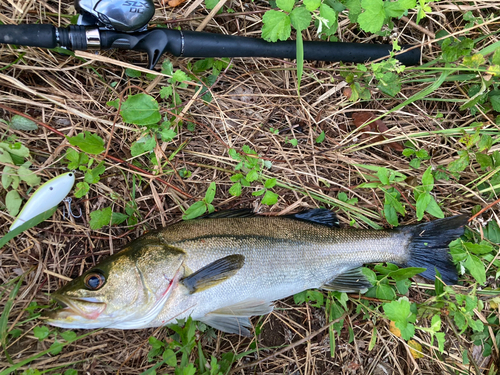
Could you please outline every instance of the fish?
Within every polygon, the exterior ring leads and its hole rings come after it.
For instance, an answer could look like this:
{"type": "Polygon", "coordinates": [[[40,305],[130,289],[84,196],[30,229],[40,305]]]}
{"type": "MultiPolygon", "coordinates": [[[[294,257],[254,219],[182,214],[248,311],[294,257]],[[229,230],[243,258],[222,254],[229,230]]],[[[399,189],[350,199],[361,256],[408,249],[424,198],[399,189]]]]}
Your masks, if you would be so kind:
{"type": "Polygon", "coordinates": [[[328,209],[313,209],[294,214],[274,217],[254,214],[245,210],[219,212],[204,218],[179,222],[161,229],[149,232],[131,242],[122,250],[110,256],[51,295],[63,307],[46,314],[45,319],[50,325],[66,328],[94,329],[99,328],[136,329],[163,326],[176,323],[190,317],[224,332],[247,336],[251,335],[250,317],[271,313],[273,302],[309,289],[321,289],[348,292],[363,292],[373,286],[362,271],[362,266],[368,263],[389,262],[404,267],[422,267],[426,269],[421,275],[429,279],[434,279],[438,270],[444,283],[454,285],[457,281],[457,272],[449,254],[448,244],[462,235],[468,218],[465,214],[424,223],[383,230],[340,228],[337,216],[328,209]]]}

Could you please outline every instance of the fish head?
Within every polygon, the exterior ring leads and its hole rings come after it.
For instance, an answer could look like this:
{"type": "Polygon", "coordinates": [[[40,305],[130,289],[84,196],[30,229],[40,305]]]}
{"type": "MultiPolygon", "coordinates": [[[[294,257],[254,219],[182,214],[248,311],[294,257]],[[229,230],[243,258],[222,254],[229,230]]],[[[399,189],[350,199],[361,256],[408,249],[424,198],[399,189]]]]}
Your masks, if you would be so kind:
{"type": "Polygon", "coordinates": [[[159,243],[137,240],[120,252],[111,256],[55,292],[51,296],[64,308],[48,313],[45,318],[48,324],[64,328],[113,328],[130,329],[146,327],[148,323],[154,319],[162,309],[172,291],[176,288],[182,274],[185,253],[179,249],[159,243]]]}

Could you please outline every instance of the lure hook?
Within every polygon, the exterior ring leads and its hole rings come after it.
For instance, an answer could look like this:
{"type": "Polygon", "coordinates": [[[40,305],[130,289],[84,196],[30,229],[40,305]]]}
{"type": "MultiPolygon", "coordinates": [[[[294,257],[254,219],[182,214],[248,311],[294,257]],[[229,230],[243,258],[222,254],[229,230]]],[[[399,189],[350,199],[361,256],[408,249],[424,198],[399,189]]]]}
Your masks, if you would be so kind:
{"type": "MultiPolygon", "coordinates": [[[[68,220],[70,216],[74,218],[81,218],[82,216],[82,211],[80,207],[78,207],[79,211],[79,215],[75,215],[72,210],[71,207],[72,198],[71,197],[67,197],[63,199],[63,203],[64,202],[68,204],[68,220]]],[[[66,218],[66,208],[64,205],[63,210],[63,218],[66,218]]]]}

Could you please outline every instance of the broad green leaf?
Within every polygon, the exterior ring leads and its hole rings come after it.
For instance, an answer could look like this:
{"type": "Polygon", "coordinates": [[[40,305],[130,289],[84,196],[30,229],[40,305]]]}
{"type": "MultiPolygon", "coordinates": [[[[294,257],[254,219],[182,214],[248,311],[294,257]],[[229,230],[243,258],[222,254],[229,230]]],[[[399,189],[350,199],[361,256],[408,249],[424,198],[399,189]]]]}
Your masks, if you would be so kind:
{"type": "Polygon", "coordinates": [[[269,190],[267,190],[264,195],[261,202],[263,204],[269,205],[270,206],[276,204],[278,200],[279,195],[269,190]]]}
{"type": "Polygon", "coordinates": [[[376,286],[376,297],[380,299],[387,300],[393,300],[397,297],[392,287],[387,284],[383,284],[381,283],[376,286]]]}
{"type": "Polygon", "coordinates": [[[129,215],[121,213],[115,212],[112,213],[111,223],[112,227],[114,225],[119,225],[121,224],[130,217],[129,215]]]}
{"type": "Polygon", "coordinates": [[[260,189],[260,190],[252,192],[252,196],[259,196],[263,195],[266,191],[266,189],[260,189]]]}
{"type": "Polygon", "coordinates": [[[40,341],[42,341],[49,336],[50,332],[49,328],[46,326],[35,326],[33,329],[33,335],[40,341]]]}
{"type": "Polygon", "coordinates": [[[412,313],[411,314],[410,304],[409,300],[405,297],[401,297],[399,300],[384,304],[383,307],[384,312],[387,318],[395,322],[407,322],[412,313]]]}
{"type": "Polygon", "coordinates": [[[361,0],[361,6],[365,11],[358,16],[357,20],[362,30],[369,32],[375,33],[381,30],[385,20],[386,14],[384,8],[384,0],[361,0]]]}
{"type": "Polygon", "coordinates": [[[458,150],[459,157],[458,159],[453,161],[449,164],[447,169],[451,172],[460,172],[464,170],[469,164],[470,161],[468,151],[464,150],[460,150],[459,152],[458,150]]]}
{"type": "Polygon", "coordinates": [[[367,279],[368,281],[374,285],[377,283],[377,277],[375,273],[375,272],[368,268],[364,267],[363,266],[361,270],[363,274],[367,279]]]}
{"type": "Polygon", "coordinates": [[[401,90],[402,85],[399,76],[393,72],[385,72],[379,80],[377,87],[384,93],[394,98],[401,90]]]}
{"type": "Polygon", "coordinates": [[[69,341],[73,341],[77,338],[77,334],[73,331],[64,331],[59,333],[64,340],[69,341]]]}
{"type": "Polygon", "coordinates": [[[10,154],[7,150],[0,148],[0,163],[10,164],[14,164],[12,158],[10,154]]]}
{"type": "Polygon", "coordinates": [[[432,195],[431,198],[425,210],[427,212],[437,218],[444,218],[444,214],[443,212],[435,200],[435,199],[432,195]]]}
{"type": "Polygon", "coordinates": [[[185,220],[188,220],[193,219],[202,215],[206,212],[207,209],[206,204],[204,201],[197,201],[186,210],[182,217],[184,221],[185,220]]]}
{"type": "Polygon", "coordinates": [[[68,148],[66,153],[65,158],[71,162],[68,165],[68,169],[72,170],[74,169],[78,169],[81,165],[85,165],[87,164],[89,160],[88,156],[84,153],[81,153],[77,151],[72,148],[68,148]]]}
{"type": "Polygon", "coordinates": [[[19,194],[16,190],[10,190],[6,195],[5,199],[5,203],[7,210],[11,216],[16,216],[19,212],[19,210],[21,206],[22,200],[19,194]]]}
{"type": "Polygon", "coordinates": [[[143,136],[133,143],[132,144],[130,149],[131,151],[132,156],[137,156],[143,154],[143,153],[153,151],[156,145],[156,140],[150,135],[148,134],[143,136]]]}
{"type": "Polygon", "coordinates": [[[399,281],[410,278],[426,270],[426,268],[414,267],[409,267],[407,268],[403,268],[389,273],[389,276],[393,278],[394,280],[399,281]]]}
{"type": "Polygon", "coordinates": [[[265,188],[269,189],[273,188],[276,184],[277,183],[277,179],[275,178],[270,178],[265,181],[264,186],[265,188]]]}
{"type": "Polygon", "coordinates": [[[101,153],[105,150],[104,144],[104,140],[99,136],[95,134],[86,131],[84,132],[72,137],[66,137],[71,145],[78,147],[84,152],[86,152],[90,154],[97,155],[101,153]]]}
{"type": "Polygon", "coordinates": [[[25,117],[18,115],[14,115],[11,120],[10,123],[11,128],[16,130],[29,131],[33,131],[38,129],[38,125],[33,121],[25,117]]]}
{"type": "Polygon", "coordinates": [[[465,262],[465,266],[480,285],[483,285],[486,281],[486,273],[485,268],[483,263],[477,256],[473,255],[468,255],[468,256],[465,262]]]}
{"type": "Polygon", "coordinates": [[[397,213],[393,205],[389,204],[384,204],[384,215],[388,223],[395,227],[399,226],[397,213]]]}
{"type": "Polygon", "coordinates": [[[385,185],[389,185],[390,184],[389,175],[389,170],[385,168],[381,167],[377,172],[377,176],[381,182],[385,185]]]}
{"type": "Polygon", "coordinates": [[[295,3],[295,0],[276,0],[276,5],[281,9],[286,12],[291,12],[295,3]]]}
{"type": "Polygon", "coordinates": [[[27,158],[29,155],[29,149],[25,146],[23,145],[19,142],[14,143],[14,144],[2,142],[0,142],[0,149],[6,150],[9,153],[23,158],[27,158]]]}
{"type": "Polygon", "coordinates": [[[311,17],[312,19],[311,13],[304,7],[297,7],[291,12],[290,17],[291,22],[295,29],[299,32],[308,28],[311,22],[311,17]]]}
{"type": "Polygon", "coordinates": [[[120,114],[121,114],[125,122],[141,126],[146,125],[150,125],[158,123],[161,119],[158,102],[151,96],[143,93],[129,96],[126,101],[122,103],[120,114]]]}
{"type": "Polygon", "coordinates": [[[425,211],[427,207],[433,198],[432,197],[429,193],[425,192],[425,193],[420,194],[417,200],[416,204],[417,212],[416,211],[417,216],[417,220],[422,220],[425,211]]]}
{"type": "Polygon", "coordinates": [[[128,77],[133,78],[137,78],[141,77],[142,73],[139,71],[134,69],[128,68],[125,71],[125,73],[128,77]]]}
{"type": "Polygon", "coordinates": [[[291,21],[289,16],[285,13],[273,10],[268,10],[264,15],[262,20],[263,24],[262,31],[262,38],[266,40],[266,41],[275,42],[279,40],[286,40],[290,37],[291,31],[291,21]]]}
{"type": "Polygon", "coordinates": [[[175,352],[171,349],[167,349],[163,354],[163,359],[164,359],[166,364],[172,367],[177,367],[177,360],[175,352]]]}
{"type": "Polygon", "coordinates": [[[345,6],[349,9],[349,13],[348,16],[351,23],[356,23],[358,22],[358,18],[361,13],[362,10],[361,5],[361,0],[346,0],[345,2],[345,6]]]}
{"type": "Polygon", "coordinates": [[[321,3],[321,0],[304,0],[303,3],[307,10],[311,12],[315,10],[320,7],[321,3]]]}
{"type": "Polygon", "coordinates": [[[205,7],[209,10],[210,10],[214,9],[217,4],[218,4],[220,0],[205,0],[205,7]]]}
{"type": "Polygon", "coordinates": [[[207,204],[212,203],[213,199],[215,198],[216,188],[216,184],[215,182],[211,182],[205,194],[205,198],[204,199],[207,204]]]}
{"type": "Polygon", "coordinates": [[[246,177],[247,181],[252,182],[257,180],[259,176],[259,172],[256,169],[252,169],[247,175],[246,177]]]}
{"type": "MultiPolygon", "coordinates": [[[[330,36],[335,34],[337,30],[338,26],[338,16],[336,11],[329,6],[323,3],[320,7],[320,17],[326,20],[328,24],[321,28],[321,32],[327,36],[330,36]]],[[[318,34],[320,31],[318,27],[318,34]]]]}
{"type": "Polygon", "coordinates": [[[33,171],[28,168],[32,165],[31,164],[30,162],[27,162],[18,168],[17,174],[20,178],[21,180],[25,182],[30,186],[35,186],[39,185],[41,181],[40,177],[35,174],[34,171],[33,171]]]}
{"type": "Polygon", "coordinates": [[[325,133],[323,130],[321,133],[315,140],[316,143],[320,143],[324,141],[325,137],[325,133]]]}
{"type": "Polygon", "coordinates": [[[432,176],[432,167],[428,167],[422,176],[422,186],[424,187],[424,191],[429,192],[431,191],[434,186],[434,176],[432,176]]]}
{"type": "Polygon", "coordinates": [[[412,324],[408,323],[396,322],[396,327],[400,329],[402,339],[409,340],[414,336],[415,332],[415,326],[412,324]]]}
{"type": "Polygon", "coordinates": [[[464,246],[465,246],[467,250],[477,255],[482,255],[490,253],[493,251],[493,247],[486,241],[485,242],[484,240],[479,243],[464,242],[464,246]]]}
{"type": "Polygon", "coordinates": [[[110,224],[111,219],[112,215],[112,209],[111,207],[107,207],[105,208],[100,210],[96,210],[90,213],[90,228],[93,230],[101,229],[103,227],[110,224]]]}
{"type": "Polygon", "coordinates": [[[240,196],[242,193],[242,186],[240,182],[238,182],[231,186],[231,187],[228,192],[233,196],[240,196]]]}
{"type": "Polygon", "coordinates": [[[160,89],[160,97],[163,99],[167,99],[172,95],[173,91],[173,87],[171,86],[165,86],[160,89]]]}
{"type": "Polygon", "coordinates": [[[76,198],[80,198],[86,195],[90,189],[90,187],[88,183],[86,182],[78,182],[76,185],[76,189],[74,194],[76,198]]]}
{"type": "Polygon", "coordinates": [[[2,172],[1,181],[3,188],[6,189],[10,186],[13,181],[13,177],[12,176],[16,173],[15,169],[7,165],[6,165],[3,170],[2,172]]]}
{"type": "Polygon", "coordinates": [[[398,0],[396,1],[385,1],[384,4],[385,11],[387,16],[390,17],[398,18],[404,15],[406,11],[416,6],[416,0],[398,0]]]}
{"type": "Polygon", "coordinates": [[[162,129],[160,133],[162,141],[166,142],[170,142],[171,141],[177,136],[177,132],[173,129],[172,128],[168,128],[166,129],[162,129]]]}
{"type": "Polygon", "coordinates": [[[85,173],[84,177],[84,181],[90,184],[96,183],[100,181],[100,175],[102,175],[105,171],[106,166],[105,168],[104,162],[101,162],[99,165],[92,169],[88,169],[85,173]]]}
{"type": "Polygon", "coordinates": [[[191,80],[186,73],[179,69],[177,69],[169,80],[170,83],[182,82],[187,81],[191,81],[191,80]]]}

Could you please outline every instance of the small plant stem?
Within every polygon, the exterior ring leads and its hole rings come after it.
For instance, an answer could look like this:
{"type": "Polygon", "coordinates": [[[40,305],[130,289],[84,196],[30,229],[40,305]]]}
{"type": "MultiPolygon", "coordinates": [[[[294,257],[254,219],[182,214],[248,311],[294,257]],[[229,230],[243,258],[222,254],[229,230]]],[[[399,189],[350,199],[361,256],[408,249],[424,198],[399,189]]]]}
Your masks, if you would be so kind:
{"type": "Polygon", "coordinates": [[[500,203],[500,198],[499,198],[482,209],[477,213],[471,217],[468,221],[469,223],[481,214],[492,207],[496,204],[500,203]]]}

